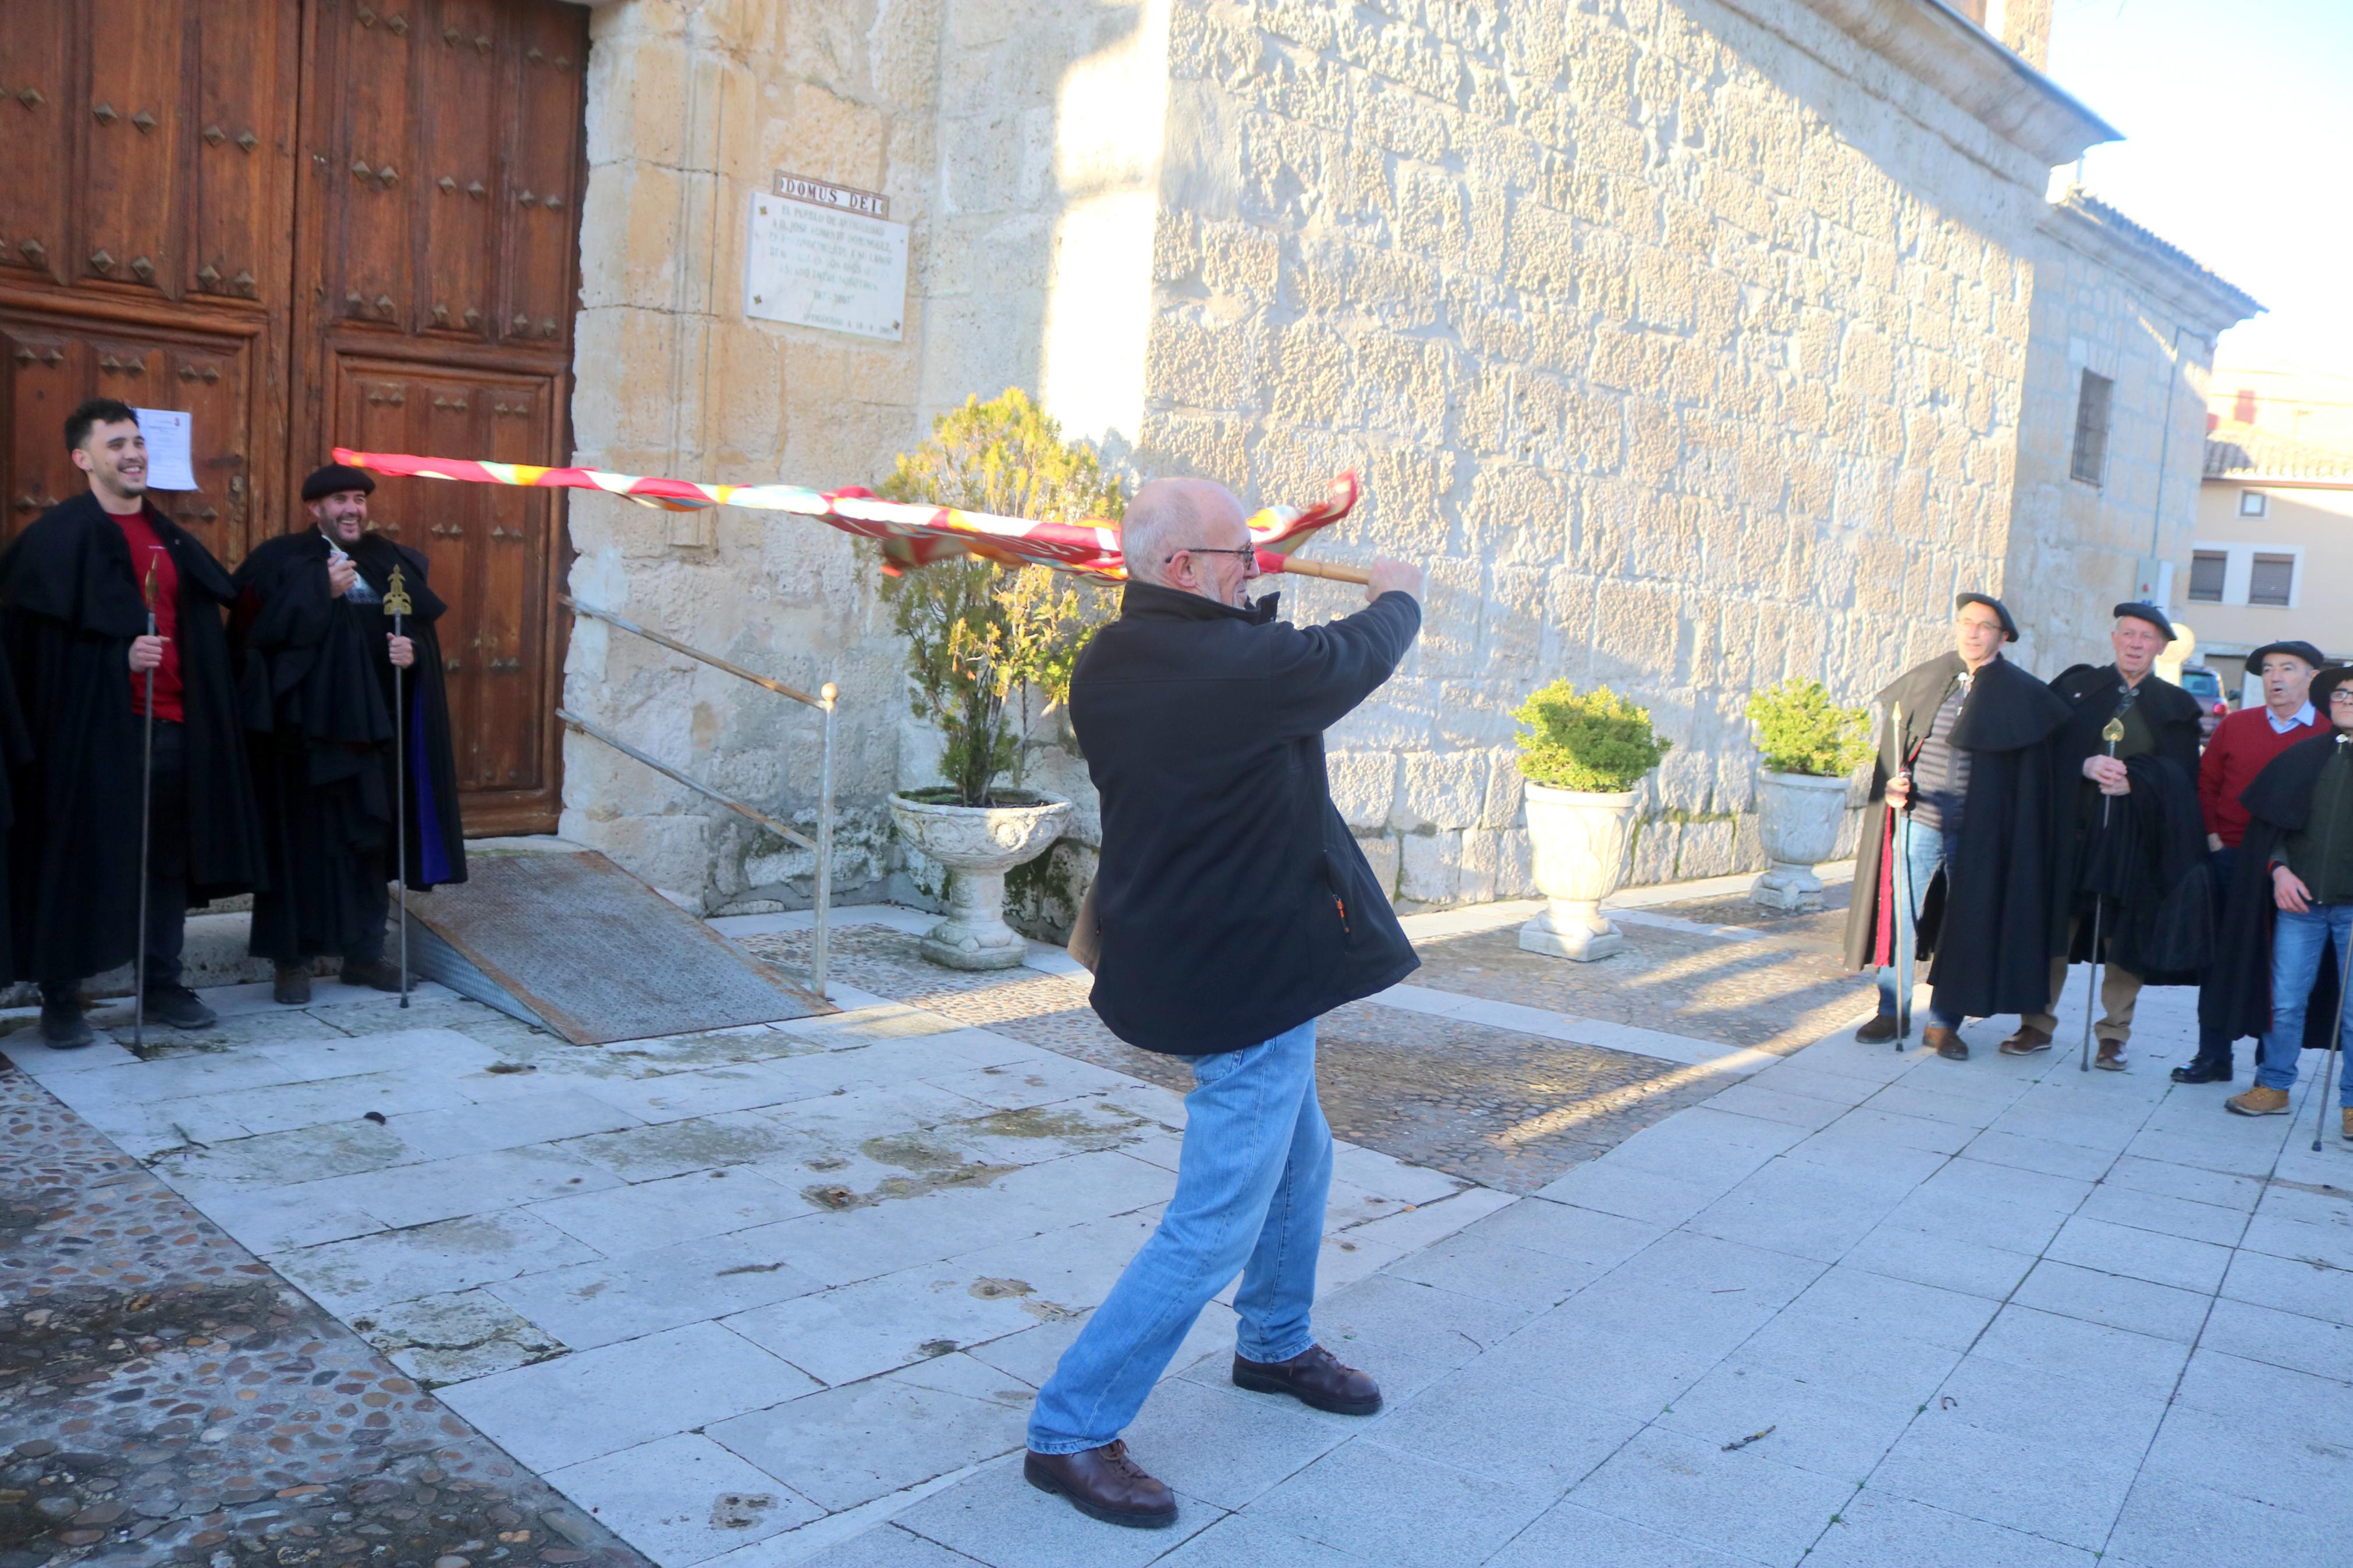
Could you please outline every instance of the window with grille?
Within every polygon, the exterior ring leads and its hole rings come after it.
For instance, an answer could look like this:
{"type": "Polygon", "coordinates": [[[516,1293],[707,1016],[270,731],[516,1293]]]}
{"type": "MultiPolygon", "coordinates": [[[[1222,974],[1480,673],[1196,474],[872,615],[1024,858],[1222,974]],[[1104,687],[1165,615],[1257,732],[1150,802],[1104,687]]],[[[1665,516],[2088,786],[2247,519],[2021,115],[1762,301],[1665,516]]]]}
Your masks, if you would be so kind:
{"type": "Polygon", "coordinates": [[[2228,552],[2200,551],[2194,553],[2188,597],[2194,602],[2220,603],[2222,599],[2228,563],[2228,552]]]}
{"type": "Polygon", "coordinates": [[[2082,374],[2070,473],[2075,480],[2097,487],[2103,482],[2106,442],[2108,435],[2112,380],[2086,370],[2082,374]]]}
{"type": "Polygon", "coordinates": [[[2267,495],[2263,492],[2252,490],[2242,490],[2239,495],[2238,516],[2253,518],[2262,518],[2267,515],[2267,495]]]}
{"type": "Polygon", "coordinates": [[[2291,604],[2296,559],[2293,555],[2259,553],[2253,556],[2249,583],[2248,604],[2286,608],[2291,604]]]}

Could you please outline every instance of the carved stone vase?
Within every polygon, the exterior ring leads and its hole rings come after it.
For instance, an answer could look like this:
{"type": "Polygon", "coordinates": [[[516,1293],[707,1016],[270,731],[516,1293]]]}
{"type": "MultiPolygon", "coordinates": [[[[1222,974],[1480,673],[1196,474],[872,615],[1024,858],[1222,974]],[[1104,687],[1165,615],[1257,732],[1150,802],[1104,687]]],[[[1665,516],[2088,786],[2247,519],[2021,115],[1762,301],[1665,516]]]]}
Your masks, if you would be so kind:
{"type": "Polygon", "coordinates": [[[1530,783],[1524,796],[1532,846],[1534,879],[1548,901],[1546,910],[1521,927],[1520,948],[1586,963],[1604,958],[1622,948],[1624,939],[1615,924],[1599,913],[1598,904],[1621,886],[1629,860],[1637,797],[1635,792],[1596,794],[1552,788],[1530,783]]]}
{"type": "Polygon", "coordinates": [[[889,802],[897,830],[912,846],[947,869],[947,915],[920,940],[924,956],[945,966],[967,971],[1017,967],[1025,957],[1025,942],[1004,920],[1005,874],[1047,851],[1062,833],[1071,807],[1067,800],[1041,795],[1032,804],[976,806],[926,802],[894,794],[889,802]]]}
{"type": "Polygon", "coordinates": [[[1824,908],[1823,885],[1811,868],[1834,853],[1846,812],[1849,783],[1845,777],[1823,777],[1759,770],[1757,803],[1759,835],[1770,866],[1752,884],[1751,900],[1760,907],[1789,912],[1815,912],[1824,908]]]}

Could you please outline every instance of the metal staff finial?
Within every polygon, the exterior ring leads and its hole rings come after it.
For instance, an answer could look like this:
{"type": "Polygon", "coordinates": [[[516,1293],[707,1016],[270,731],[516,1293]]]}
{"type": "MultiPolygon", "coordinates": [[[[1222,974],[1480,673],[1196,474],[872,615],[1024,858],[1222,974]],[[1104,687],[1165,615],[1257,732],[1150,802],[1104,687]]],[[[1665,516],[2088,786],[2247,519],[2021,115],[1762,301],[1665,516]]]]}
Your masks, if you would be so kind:
{"type": "MultiPolygon", "coordinates": [[[[2089,1070],[2093,1033],[2093,1015],[2099,999],[2099,981],[2102,965],[2101,946],[2105,898],[2094,889],[2094,919],[2090,952],[2091,959],[2082,1046],[2079,1052],[2079,1071],[2089,1070]]],[[[2109,758],[2114,759],[2116,745],[2125,738],[2126,731],[2120,718],[2112,717],[2100,731],[2109,758]]],[[[2103,791],[2101,824],[2103,834],[2107,830],[2114,797],[2103,791]]]]}

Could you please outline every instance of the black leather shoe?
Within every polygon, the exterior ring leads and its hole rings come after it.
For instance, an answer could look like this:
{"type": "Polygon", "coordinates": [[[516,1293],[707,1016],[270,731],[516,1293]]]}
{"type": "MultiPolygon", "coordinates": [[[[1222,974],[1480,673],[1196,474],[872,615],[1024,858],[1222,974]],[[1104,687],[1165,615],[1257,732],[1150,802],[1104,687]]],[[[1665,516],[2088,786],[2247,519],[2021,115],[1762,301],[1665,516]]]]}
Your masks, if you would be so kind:
{"type": "Polygon", "coordinates": [[[153,988],[145,995],[144,1012],[147,1018],[185,1030],[204,1028],[218,1023],[218,1015],[201,1001],[194,991],[182,984],[153,988]]]}
{"type": "Polygon", "coordinates": [[[397,966],[382,960],[369,962],[346,959],[342,965],[340,977],[345,984],[369,987],[384,992],[398,992],[401,988],[401,973],[397,966]]]}
{"type": "Polygon", "coordinates": [[[1314,1408],[1343,1415],[1362,1415],[1377,1413],[1383,1405],[1377,1383],[1368,1374],[1345,1365],[1319,1344],[1288,1361],[1272,1363],[1256,1363],[1236,1354],[1230,1378],[1235,1385],[1249,1391],[1289,1394],[1314,1408]]]}
{"type": "Polygon", "coordinates": [[[86,1019],[78,994],[60,1000],[44,999],[40,1020],[40,1035],[44,1043],[53,1049],[71,1049],[86,1047],[93,1043],[96,1036],[86,1019]]]}
{"type": "Polygon", "coordinates": [[[1853,1037],[1857,1042],[1872,1044],[1890,1043],[1897,1038],[1897,1022],[1894,1015],[1879,1015],[1856,1030],[1853,1037]]]}
{"type": "Polygon", "coordinates": [[[307,1005],[311,1000],[311,975],[308,963],[275,964],[272,994],[274,1003],[283,1005],[299,1006],[307,1005]]]}
{"type": "Polygon", "coordinates": [[[1162,1529],[1176,1522],[1177,1505],[1170,1489],[1144,1471],[1128,1455],[1124,1440],[1116,1440],[1105,1446],[1066,1455],[1049,1455],[1027,1451],[1023,1468],[1024,1479],[1039,1489],[1064,1497],[1080,1511],[1101,1521],[1130,1528],[1162,1529]]]}
{"type": "Polygon", "coordinates": [[[2197,1058],[2188,1064],[2172,1069],[2169,1076],[2172,1081],[2184,1084],[2198,1084],[2232,1081],[2233,1075],[2233,1065],[2230,1058],[2197,1058]]]}

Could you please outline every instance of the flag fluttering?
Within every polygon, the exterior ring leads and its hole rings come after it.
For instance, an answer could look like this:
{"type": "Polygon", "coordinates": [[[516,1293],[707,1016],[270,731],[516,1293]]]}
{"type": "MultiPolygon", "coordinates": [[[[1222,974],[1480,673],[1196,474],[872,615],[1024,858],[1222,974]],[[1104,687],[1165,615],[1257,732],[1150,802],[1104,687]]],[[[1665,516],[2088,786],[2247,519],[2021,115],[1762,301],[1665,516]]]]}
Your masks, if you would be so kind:
{"type": "MultiPolygon", "coordinates": [[[[583,468],[335,450],[335,461],[384,475],[523,487],[576,489],[610,494],[666,510],[689,511],[720,504],[806,516],[881,545],[888,572],[968,554],[1012,564],[1035,564],[1118,582],[1126,576],[1117,525],[1110,522],[1054,523],[882,500],[860,486],[828,491],[780,483],[748,485],[712,484],[583,468]]],[[[1358,499],[1357,477],[1351,471],[1333,479],[1323,501],[1312,507],[1266,507],[1247,521],[1263,571],[1284,571],[1287,557],[1312,534],[1345,516],[1358,499]]]]}

